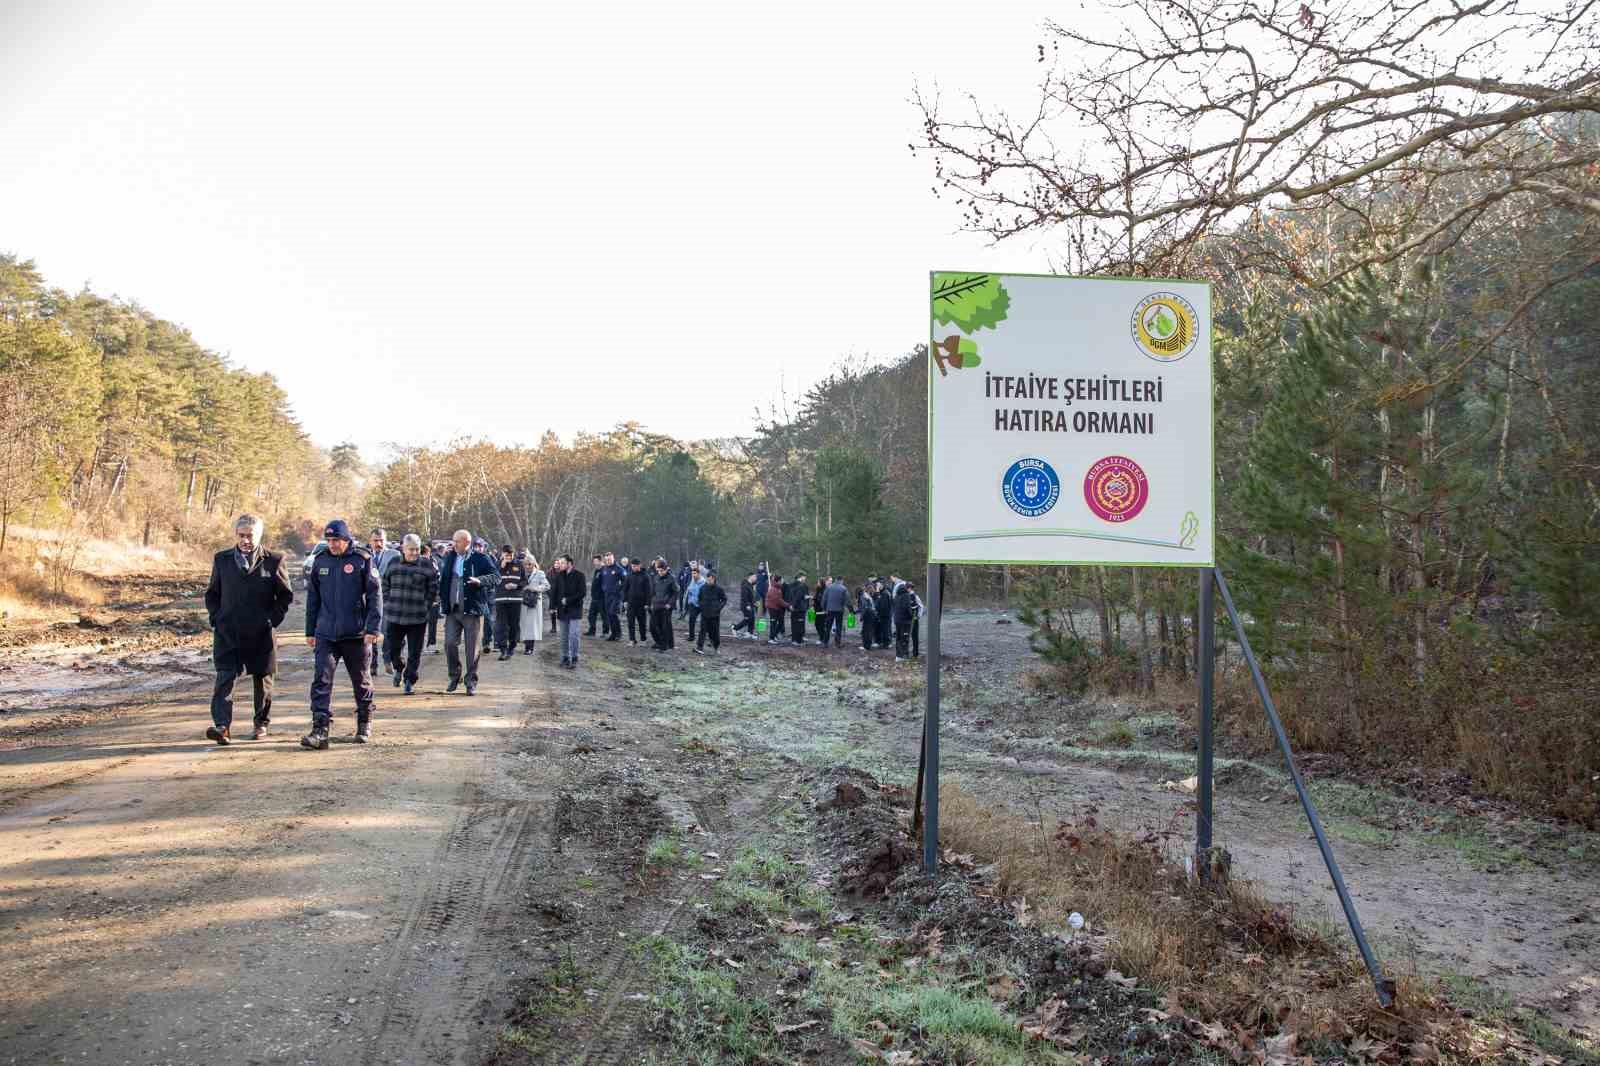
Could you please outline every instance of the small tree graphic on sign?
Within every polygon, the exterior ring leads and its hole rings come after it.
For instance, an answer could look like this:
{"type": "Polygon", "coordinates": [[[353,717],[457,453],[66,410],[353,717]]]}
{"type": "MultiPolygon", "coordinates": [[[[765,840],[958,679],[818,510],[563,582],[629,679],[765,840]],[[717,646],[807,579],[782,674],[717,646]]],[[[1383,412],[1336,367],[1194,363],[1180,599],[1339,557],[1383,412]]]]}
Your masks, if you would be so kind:
{"type": "MultiPolygon", "coordinates": [[[[953,327],[969,335],[980,329],[993,328],[1007,317],[1010,297],[997,274],[942,272],[932,276],[932,314],[936,323],[953,327]]],[[[981,363],[976,342],[956,332],[933,344],[933,359],[942,377],[947,375],[949,369],[973,368],[981,363]]]]}

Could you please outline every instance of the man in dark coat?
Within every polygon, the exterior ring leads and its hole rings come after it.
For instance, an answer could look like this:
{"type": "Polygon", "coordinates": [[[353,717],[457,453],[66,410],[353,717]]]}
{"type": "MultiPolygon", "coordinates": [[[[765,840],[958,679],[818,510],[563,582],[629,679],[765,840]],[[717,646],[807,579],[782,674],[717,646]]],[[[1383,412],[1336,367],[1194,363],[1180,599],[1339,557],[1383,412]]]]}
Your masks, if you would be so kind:
{"type": "Polygon", "coordinates": [[[914,595],[914,586],[908,582],[901,582],[894,596],[894,616],[896,661],[905,661],[909,659],[911,629],[916,620],[916,599],[914,595]]]}
{"type": "Polygon", "coordinates": [[[698,609],[700,620],[700,631],[695,650],[697,654],[703,654],[704,645],[709,637],[714,655],[720,652],[720,616],[728,601],[726,591],[717,583],[715,571],[707,571],[698,594],[698,609]]]}
{"type": "Polygon", "coordinates": [[[315,670],[310,693],[312,728],[300,744],[314,750],[325,750],[329,743],[333,680],[338,664],[342,661],[353,685],[357,719],[356,742],[370,742],[374,696],[367,649],[379,642],[382,617],[378,569],[369,550],[354,545],[347,523],[335,518],[324,530],[329,549],[317,556],[307,585],[306,641],[315,651],[315,670]]]}
{"type": "Polygon", "coordinates": [[[498,582],[498,573],[492,560],[484,553],[473,549],[473,540],[471,532],[462,528],[453,535],[451,549],[445,553],[440,565],[439,598],[441,613],[445,619],[445,649],[448,677],[447,692],[454,692],[464,679],[468,696],[475,694],[484,618],[492,615],[492,593],[498,582]],[[465,644],[465,665],[461,658],[463,640],[465,644]]]}
{"type": "Polygon", "coordinates": [[[647,620],[653,581],[650,574],[644,572],[640,560],[636,558],[631,560],[629,571],[624,584],[624,593],[627,609],[629,640],[630,646],[636,646],[639,641],[648,639],[647,620]]]}
{"type": "Polygon", "coordinates": [[[281,554],[266,552],[261,543],[264,525],[257,516],[241,515],[235,525],[236,546],[216,553],[204,600],[213,634],[213,657],[217,673],[211,707],[213,722],[205,736],[220,745],[230,744],[234,686],[240,674],[248,673],[252,678],[254,694],[253,740],[267,736],[276,662],[273,630],[281,623],[294,598],[281,554]]]}
{"type": "Polygon", "coordinates": [[[589,591],[588,629],[584,635],[592,637],[596,635],[597,625],[601,624],[604,613],[605,602],[602,584],[602,572],[603,566],[602,557],[597,554],[592,557],[591,585],[589,591]]]}
{"type": "Polygon", "coordinates": [[[560,555],[555,562],[555,573],[550,579],[551,584],[550,597],[556,615],[562,652],[561,667],[576,669],[579,657],[579,640],[583,618],[583,604],[587,588],[586,576],[576,566],[570,555],[560,555]]]}
{"type": "Polygon", "coordinates": [[[741,614],[741,619],[732,626],[731,632],[733,636],[748,639],[755,639],[755,615],[757,574],[751,571],[740,585],[739,591],[740,595],[739,605],[741,614]]]}
{"type": "Polygon", "coordinates": [[[876,643],[881,648],[888,648],[891,643],[893,604],[892,594],[881,580],[873,585],[877,610],[877,632],[876,643]]]}
{"type": "Polygon", "coordinates": [[[652,635],[657,652],[666,652],[674,647],[674,628],[672,615],[678,600],[680,590],[665,560],[658,557],[654,565],[655,575],[653,580],[650,601],[652,635]]]}
{"type": "Polygon", "coordinates": [[[787,600],[790,617],[790,635],[792,643],[799,645],[807,643],[805,638],[806,612],[809,606],[811,591],[807,582],[805,571],[800,571],[787,589],[787,600]]]}

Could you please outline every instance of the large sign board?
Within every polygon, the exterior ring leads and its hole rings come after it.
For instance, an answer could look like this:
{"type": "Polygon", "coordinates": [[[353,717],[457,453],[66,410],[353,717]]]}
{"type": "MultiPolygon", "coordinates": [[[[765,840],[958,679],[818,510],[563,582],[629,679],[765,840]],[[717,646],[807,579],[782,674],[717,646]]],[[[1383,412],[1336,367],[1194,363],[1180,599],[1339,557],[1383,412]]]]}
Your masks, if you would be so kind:
{"type": "Polygon", "coordinates": [[[1114,279],[934,271],[932,281],[929,393],[929,562],[1214,566],[1214,456],[1210,286],[1201,282],[1158,279],[1114,279]]]}

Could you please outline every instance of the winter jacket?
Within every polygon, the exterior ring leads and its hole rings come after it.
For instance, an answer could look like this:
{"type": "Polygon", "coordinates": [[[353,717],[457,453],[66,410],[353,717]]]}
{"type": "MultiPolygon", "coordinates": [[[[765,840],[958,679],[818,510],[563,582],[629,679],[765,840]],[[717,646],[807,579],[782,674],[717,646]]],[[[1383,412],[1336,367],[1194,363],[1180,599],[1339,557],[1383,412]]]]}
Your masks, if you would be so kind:
{"type": "Polygon", "coordinates": [[[755,591],[756,602],[764,605],[770,580],[765,562],[757,565],[755,591]]]}
{"type": "Polygon", "coordinates": [[[823,590],[823,609],[828,612],[844,612],[848,610],[850,605],[850,598],[848,589],[842,581],[836,581],[823,590]]]}
{"type": "Polygon", "coordinates": [[[894,622],[900,626],[909,626],[916,618],[916,603],[915,599],[902,583],[899,591],[894,598],[894,622]]]}
{"type": "Polygon", "coordinates": [[[689,605],[696,606],[700,605],[700,594],[706,584],[705,578],[694,578],[687,587],[685,599],[689,605]]]}
{"type": "Polygon", "coordinates": [[[764,601],[764,606],[770,611],[781,611],[786,609],[787,605],[781,584],[773,581],[768,587],[764,601]]]}
{"type": "Polygon", "coordinates": [[[740,583],[740,607],[742,613],[753,613],[756,602],[756,588],[748,581],[740,583]]]}
{"type": "Polygon", "coordinates": [[[788,596],[787,602],[791,613],[798,613],[802,614],[807,610],[810,593],[809,586],[802,580],[797,580],[788,586],[787,590],[788,596]]]}
{"type": "Polygon", "coordinates": [[[429,560],[419,557],[415,562],[408,562],[403,557],[393,562],[381,575],[382,605],[386,625],[413,625],[428,621],[430,609],[438,594],[439,575],[429,560]]]}
{"type": "Polygon", "coordinates": [[[599,573],[599,589],[601,597],[606,601],[613,601],[621,598],[627,573],[618,564],[611,564],[602,567],[599,573]]]}
{"type": "Polygon", "coordinates": [[[527,572],[525,564],[514,559],[501,568],[499,581],[494,593],[493,600],[497,604],[521,603],[523,591],[527,584],[527,572]]]}
{"type": "Polygon", "coordinates": [[[651,596],[652,574],[642,569],[637,572],[630,571],[627,575],[623,584],[623,592],[625,601],[631,606],[640,607],[648,605],[651,596]]]}
{"type": "Polygon", "coordinates": [[[877,593],[875,598],[878,616],[882,619],[886,619],[892,616],[893,606],[893,599],[888,589],[880,589],[877,593]]]}
{"type": "Polygon", "coordinates": [[[342,556],[326,552],[317,557],[307,586],[306,635],[333,641],[343,641],[380,633],[382,621],[381,594],[378,574],[369,551],[363,548],[349,548],[342,556]]]}
{"type": "Polygon", "coordinates": [[[575,569],[569,569],[549,577],[551,587],[550,602],[559,620],[581,620],[587,584],[583,573],[575,569]]]}
{"type": "Polygon", "coordinates": [[[677,587],[681,590],[686,590],[689,584],[691,575],[689,566],[685,563],[680,569],[677,576],[677,587]]]}
{"type": "Polygon", "coordinates": [[[213,658],[217,669],[262,676],[275,673],[275,642],[272,630],[281,623],[293,598],[282,555],[257,548],[242,569],[235,548],[228,548],[216,554],[204,601],[213,635],[213,658]]]}
{"type": "Polygon", "coordinates": [[[458,556],[453,548],[446,552],[440,562],[439,598],[443,615],[462,613],[469,616],[482,616],[489,613],[494,589],[498,582],[496,570],[492,560],[485,554],[472,550],[465,556],[462,586],[458,604],[457,597],[455,566],[458,556]],[[464,579],[478,577],[480,584],[474,585],[464,579]]]}
{"type": "Polygon", "coordinates": [[[876,601],[870,592],[864,588],[858,590],[856,607],[857,613],[869,618],[876,618],[877,610],[876,601]]]}
{"type": "Polygon", "coordinates": [[[652,585],[650,603],[651,609],[662,609],[676,607],[679,586],[670,573],[671,572],[652,575],[652,585]]]}
{"type": "Polygon", "coordinates": [[[711,616],[718,616],[726,606],[728,598],[726,590],[720,586],[704,581],[698,593],[698,604],[702,615],[711,616]]]}

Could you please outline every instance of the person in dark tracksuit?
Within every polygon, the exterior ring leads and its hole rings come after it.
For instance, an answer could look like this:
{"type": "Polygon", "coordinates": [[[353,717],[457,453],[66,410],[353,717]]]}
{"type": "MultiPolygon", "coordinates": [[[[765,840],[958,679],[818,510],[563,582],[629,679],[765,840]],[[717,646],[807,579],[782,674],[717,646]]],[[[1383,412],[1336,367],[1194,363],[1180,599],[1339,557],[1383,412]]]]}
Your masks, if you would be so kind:
{"type": "Polygon", "coordinates": [[[881,580],[874,584],[874,592],[877,609],[877,627],[876,645],[881,648],[888,648],[891,644],[893,605],[892,594],[881,580]]]}
{"type": "Polygon", "coordinates": [[[650,639],[647,621],[650,607],[652,576],[643,571],[641,560],[632,559],[623,587],[630,645],[636,646],[640,641],[650,639]]]}
{"type": "Polygon", "coordinates": [[[700,629],[696,652],[701,654],[708,637],[715,653],[720,652],[720,618],[728,600],[726,592],[717,582],[715,572],[707,570],[698,594],[698,608],[700,619],[700,629]]]}
{"type": "Polygon", "coordinates": [[[620,614],[623,603],[623,587],[627,574],[625,568],[617,565],[614,552],[606,552],[601,560],[599,589],[603,600],[603,617],[608,641],[619,641],[621,637],[621,621],[620,614]]]}
{"type": "Polygon", "coordinates": [[[789,608],[790,636],[792,643],[798,645],[807,643],[805,636],[806,616],[811,594],[804,571],[800,571],[787,589],[787,600],[789,608]]]}
{"type": "Polygon", "coordinates": [[[757,572],[750,572],[740,586],[740,605],[741,619],[732,626],[731,633],[735,636],[753,640],[755,636],[756,607],[757,597],[756,593],[757,579],[757,572]]]}
{"type": "Polygon", "coordinates": [[[300,742],[307,749],[324,750],[329,746],[330,706],[335,670],[342,660],[353,686],[357,719],[356,742],[367,743],[370,739],[374,698],[367,649],[379,642],[382,618],[379,574],[369,551],[353,546],[349,528],[343,520],[335,519],[323,530],[329,549],[316,557],[307,586],[306,641],[315,651],[315,670],[310,692],[311,730],[300,742]]]}
{"type": "Polygon", "coordinates": [[[856,601],[856,611],[860,622],[863,652],[872,650],[877,633],[877,609],[873,589],[873,581],[870,577],[857,592],[856,601]]]}
{"type": "Polygon", "coordinates": [[[675,646],[673,617],[680,591],[664,559],[656,559],[650,600],[652,635],[657,652],[667,652],[675,646]]]}
{"type": "Polygon", "coordinates": [[[913,586],[907,582],[901,582],[894,598],[894,616],[896,661],[905,661],[909,659],[911,631],[916,615],[916,603],[913,586]]]}
{"type": "Polygon", "coordinates": [[[260,543],[265,526],[257,516],[241,515],[235,524],[236,544],[216,554],[204,601],[213,635],[213,658],[217,673],[211,705],[213,723],[204,735],[220,745],[230,745],[234,685],[240,676],[247,673],[252,677],[254,698],[253,739],[265,738],[269,728],[273,681],[276,668],[274,630],[282,622],[293,597],[282,554],[267,552],[260,543]]]}
{"type": "Polygon", "coordinates": [[[518,558],[509,544],[501,548],[499,581],[494,592],[494,626],[495,646],[499,652],[499,661],[505,661],[512,657],[521,638],[522,595],[528,579],[527,569],[523,561],[518,558]]]}
{"type": "Polygon", "coordinates": [[[438,595],[438,573],[429,559],[421,555],[420,537],[408,533],[402,540],[401,557],[393,561],[380,577],[386,642],[390,657],[387,663],[396,687],[404,683],[404,695],[412,694],[417,680],[428,620],[433,614],[438,595]]]}

